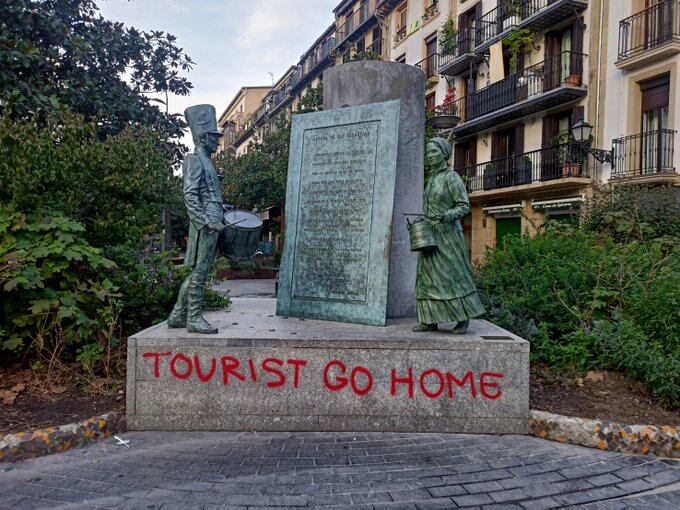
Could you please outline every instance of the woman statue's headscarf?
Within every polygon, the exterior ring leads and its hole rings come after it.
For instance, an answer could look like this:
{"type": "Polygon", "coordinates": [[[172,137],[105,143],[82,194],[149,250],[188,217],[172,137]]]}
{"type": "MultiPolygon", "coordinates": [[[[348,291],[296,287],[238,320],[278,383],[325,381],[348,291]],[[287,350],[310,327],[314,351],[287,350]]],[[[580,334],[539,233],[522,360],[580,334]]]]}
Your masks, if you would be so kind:
{"type": "Polygon", "coordinates": [[[446,139],[439,137],[435,137],[428,140],[428,143],[434,143],[441,150],[445,157],[447,161],[448,161],[452,153],[452,148],[450,143],[446,139]]]}

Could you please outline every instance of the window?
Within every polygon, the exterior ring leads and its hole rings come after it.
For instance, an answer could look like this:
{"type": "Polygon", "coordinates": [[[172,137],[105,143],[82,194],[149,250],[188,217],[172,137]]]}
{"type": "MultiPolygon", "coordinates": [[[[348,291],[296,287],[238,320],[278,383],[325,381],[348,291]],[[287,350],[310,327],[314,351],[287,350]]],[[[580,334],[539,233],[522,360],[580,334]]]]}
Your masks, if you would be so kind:
{"type": "Polygon", "coordinates": [[[398,63],[406,64],[406,55],[405,53],[401,55],[395,60],[398,63]]]}
{"type": "Polygon", "coordinates": [[[402,5],[397,8],[397,29],[406,29],[408,21],[408,6],[406,1],[402,5]]]}
{"type": "Polygon", "coordinates": [[[433,92],[425,96],[425,108],[433,111],[436,105],[435,98],[435,93],[433,92]]]}
{"type": "Polygon", "coordinates": [[[427,78],[429,78],[436,75],[436,64],[437,42],[437,33],[431,36],[425,41],[426,53],[426,63],[424,70],[427,78]]]}
{"type": "Polygon", "coordinates": [[[668,159],[665,155],[663,139],[664,130],[668,130],[670,83],[668,74],[640,83],[640,87],[642,94],[642,116],[640,158],[641,174],[651,173],[659,171],[661,166],[666,166],[663,160],[668,159]]]}
{"type": "Polygon", "coordinates": [[[397,8],[396,13],[396,25],[395,42],[399,42],[401,40],[406,37],[407,26],[408,22],[408,11],[407,2],[405,2],[397,8]]]}

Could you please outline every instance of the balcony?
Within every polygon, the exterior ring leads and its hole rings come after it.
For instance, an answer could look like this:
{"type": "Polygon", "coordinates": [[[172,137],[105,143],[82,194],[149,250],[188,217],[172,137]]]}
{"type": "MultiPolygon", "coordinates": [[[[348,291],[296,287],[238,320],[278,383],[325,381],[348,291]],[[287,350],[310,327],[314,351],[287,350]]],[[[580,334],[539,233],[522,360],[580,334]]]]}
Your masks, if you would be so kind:
{"type": "Polygon", "coordinates": [[[612,166],[612,180],[618,179],[641,180],[647,181],[652,180],[676,180],[678,176],[674,163],[674,140],[675,130],[661,129],[623,137],[612,141],[613,146],[614,160],[612,166]]]}
{"type": "Polygon", "coordinates": [[[574,144],[567,143],[520,154],[497,159],[483,163],[455,169],[465,181],[468,192],[477,196],[489,197],[498,194],[507,195],[508,188],[513,188],[519,192],[538,185],[543,188],[564,188],[584,185],[590,183],[587,154],[574,144]]]}
{"type": "Polygon", "coordinates": [[[440,53],[440,59],[439,74],[446,75],[456,75],[468,69],[472,63],[480,59],[480,58],[474,51],[476,30],[472,27],[466,27],[455,32],[450,38],[440,41],[439,45],[440,53]]]}
{"type": "Polygon", "coordinates": [[[632,69],[674,54],[680,53],[680,8],[678,0],[665,0],[619,22],[619,39],[617,67],[621,69],[632,69]]]}
{"type": "Polygon", "coordinates": [[[588,0],[506,0],[497,7],[486,13],[480,18],[475,21],[476,36],[475,41],[476,45],[475,52],[482,52],[503,38],[507,32],[515,28],[528,28],[535,32],[541,32],[555,24],[573,16],[575,12],[584,10],[588,5],[588,0]]]}
{"type": "Polygon", "coordinates": [[[425,23],[439,14],[439,9],[438,0],[434,0],[430,6],[426,8],[424,13],[421,18],[423,23],[425,23]]]}
{"type": "Polygon", "coordinates": [[[437,72],[439,59],[439,54],[433,53],[414,65],[414,66],[419,68],[425,75],[426,80],[433,77],[437,76],[437,72]]]}
{"type": "Polygon", "coordinates": [[[344,45],[354,40],[364,32],[359,30],[366,26],[370,21],[375,19],[376,15],[376,0],[365,0],[356,11],[345,20],[339,27],[336,32],[336,50],[339,50],[344,45]]]}
{"type": "Polygon", "coordinates": [[[404,26],[400,28],[399,28],[395,34],[393,38],[394,44],[397,45],[407,37],[407,28],[408,27],[404,26]]]}
{"type": "Polygon", "coordinates": [[[257,127],[261,126],[264,120],[266,119],[267,115],[267,109],[265,104],[262,104],[256,111],[254,117],[254,123],[256,127],[257,127]]]}
{"type": "Polygon", "coordinates": [[[584,54],[572,52],[561,52],[539,63],[450,103],[445,108],[444,114],[455,115],[461,117],[461,123],[453,130],[457,137],[463,137],[488,128],[529,115],[538,111],[573,102],[585,96],[588,91],[583,85],[584,54]]]}
{"type": "Polygon", "coordinates": [[[314,52],[307,57],[300,66],[300,68],[293,76],[291,84],[291,92],[293,93],[305,87],[310,81],[314,79],[319,72],[325,69],[326,65],[333,63],[333,51],[335,47],[335,38],[329,38],[317,47],[314,52]]]}

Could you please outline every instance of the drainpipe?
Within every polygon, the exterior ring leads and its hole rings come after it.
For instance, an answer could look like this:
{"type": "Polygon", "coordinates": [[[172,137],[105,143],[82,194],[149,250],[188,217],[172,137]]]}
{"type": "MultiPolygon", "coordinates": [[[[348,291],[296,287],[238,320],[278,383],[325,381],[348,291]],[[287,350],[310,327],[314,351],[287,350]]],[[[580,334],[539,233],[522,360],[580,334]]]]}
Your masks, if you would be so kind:
{"type": "Polygon", "coordinates": [[[599,4],[600,8],[598,42],[597,78],[596,93],[595,118],[595,130],[594,147],[600,147],[599,140],[599,133],[600,117],[599,113],[600,105],[601,75],[602,49],[603,35],[603,20],[604,0],[600,0],[599,4]]]}

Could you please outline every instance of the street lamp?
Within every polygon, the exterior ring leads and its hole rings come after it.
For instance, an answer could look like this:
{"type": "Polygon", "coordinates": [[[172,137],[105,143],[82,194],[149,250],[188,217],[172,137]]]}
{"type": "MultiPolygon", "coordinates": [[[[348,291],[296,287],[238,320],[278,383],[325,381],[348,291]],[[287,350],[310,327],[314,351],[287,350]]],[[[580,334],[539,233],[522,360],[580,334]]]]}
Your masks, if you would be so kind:
{"type": "Polygon", "coordinates": [[[591,154],[596,159],[601,162],[609,162],[613,165],[613,151],[609,151],[601,149],[590,148],[591,138],[593,127],[592,125],[580,118],[571,128],[571,133],[575,143],[579,147],[584,151],[591,154]]]}

